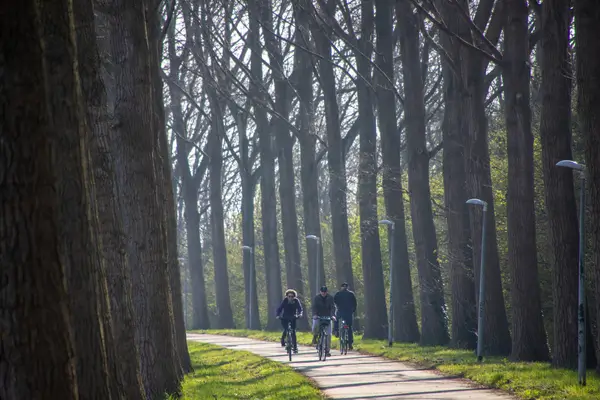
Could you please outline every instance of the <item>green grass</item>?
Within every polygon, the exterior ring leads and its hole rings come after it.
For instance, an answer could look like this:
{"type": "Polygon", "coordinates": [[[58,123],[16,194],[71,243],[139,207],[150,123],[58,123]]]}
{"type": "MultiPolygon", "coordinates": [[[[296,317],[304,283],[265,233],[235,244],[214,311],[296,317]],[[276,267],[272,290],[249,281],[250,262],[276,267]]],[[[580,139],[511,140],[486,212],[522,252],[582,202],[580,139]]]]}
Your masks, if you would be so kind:
{"type": "Polygon", "coordinates": [[[226,400],[233,399],[256,400],[270,399],[275,400],[286,399],[309,400],[325,399],[312,381],[285,365],[257,356],[245,351],[236,351],[209,344],[189,341],[188,346],[194,371],[186,376],[182,385],[182,399],[206,400],[226,400]]]}
{"type": "MultiPolygon", "coordinates": [[[[530,400],[600,400],[600,378],[592,371],[587,372],[587,387],[580,387],[577,383],[577,372],[552,368],[548,363],[515,363],[502,358],[488,358],[481,364],[477,363],[474,352],[443,347],[421,347],[417,345],[396,343],[392,348],[387,347],[387,341],[363,340],[356,338],[353,348],[362,353],[375,355],[418,365],[422,367],[435,368],[445,374],[460,376],[489,387],[498,388],[512,393],[521,399],[530,400]]],[[[210,330],[198,332],[251,338],[270,341],[279,341],[280,332],[237,330],[210,330]]],[[[298,344],[309,345],[312,337],[310,333],[298,332],[298,344]]],[[[337,348],[338,341],[334,337],[332,347],[337,348]]]]}

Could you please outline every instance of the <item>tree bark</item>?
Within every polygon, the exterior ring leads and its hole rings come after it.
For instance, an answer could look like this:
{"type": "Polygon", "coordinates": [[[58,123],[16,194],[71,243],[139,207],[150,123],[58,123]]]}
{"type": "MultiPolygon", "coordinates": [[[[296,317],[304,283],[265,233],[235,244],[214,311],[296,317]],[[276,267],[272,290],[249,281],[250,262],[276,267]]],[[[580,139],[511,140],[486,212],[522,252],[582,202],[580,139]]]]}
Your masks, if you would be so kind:
{"type": "Polygon", "coordinates": [[[533,136],[531,130],[531,112],[529,102],[529,81],[528,10],[525,0],[505,0],[506,12],[505,43],[503,76],[505,91],[508,165],[507,219],[508,223],[508,263],[511,271],[512,327],[513,337],[511,359],[525,361],[545,361],[549,358],[547,339],[542,320],[540,290],[538,277],[534,201],[533,136]]]}
{"type": "MultiPolygon", "coordinates": [[[[270,67],[273,75],[275,91],[275,100],[274,111],[278,114],[273,116],[272,126],[275,132],[275,137],[278,150],[279,184],[279,192],[281,208],[281,219],[283,234],[286,271],[287,286],[296,290],[300,298],[304,298],[304,283],[300,266],[301,262],[298,235],[298,223],[296,211],[296,194],[293,158],[293,147],[294,143],[288,127],[292,95],[292,88],[283,70],[284,60],[279,41],[275,34],[275,29],[273,23],[273,11],[271,0],[262,0],[261,7],[261,18],[266,49],[268,54],[270,67]]],[[[308,329],[308,323],[305,314],[299,322],[299,329],[308,329]]]]}
{"type": "Polygon", "coordinates": [[[540,128],[545,196],[545,202],[550,230],[549,245],[552,250],[553,276],[553,332],[552,365],[561,368],[575,368],[577,364],[577,325],[578,223],[572,171],[555,166],[558,161],[572,159],[571,142],[571,73],[569,49],[570,9],[570,0],[548,0],[543,3],[542,42],[541,68],[542,72],[542,106],[540,128]]]}
{"type": "MultiPolygon", "coordinates": [[[[581,130],[585,138],[585,156],[587,171],[587,185],[589,189],[590,224],[592,228],[591,232],[592,253],[594,264],[592,275],[596,289],[600,287],[600,224],[600,119],[597,111],[600,107],[600,43],[597,38],[600,28],[600,4],[592,0],[576,0],[574,4],[575,11],[576,47],[576,58],[578,97],[578,113],[581,125],[581,130]]],[[[596,320],[600,322],[600,297],[596,292],[596,320]]],[[[596,344],[600,343],[600,329],[596,338],[596,344]]],[[[600,346],[597,347],[597,354],[600,360],[600,346]]],[[[596,369],[600,374],[600,362],[596,369]]]]}
{"type": "Polygon", "coordinates": [[[163,216],[155,188],[162,183],[156,171],[156,135],[153,117],[154,107],[151,54],[154,49],[149,47],[148,27],[146,23],[145,3],[140,0],[119,0],[114,2],[110,20],[111,34],[111,46],[115,67],[115,122],[113,127],[118,149],[116,160],[125,231],[130,239],[128,248],[129,264],[132,270],[132,289],[135,314],[136,338],[139,347],[141,362],[141,371],[147,396],[151,398],[168,393],[176,393],[179,387],[179,375],[174,357],[176,352],[172,328],[173,316],[169,279],[169,270],[166,259],[162,230],[163,216]]]}
{"type": "MultiPolygon", "coordinates": [[[[316,158],[316,134],[314,127],[313,64],[310,53],[301,49],[310,49],[314,47],[311,41],[309,19],[310,1],[302,0],[295,5],[294,10],[296,25],[296,39],[295,64],[298,69],[297,90],[299,101],[298,117],[301,166],[300,170],[301,178],[303,211],[305,236],[314,235],[320,238],[322,237],[320,217],[319,177],[318,162],[316,158]]],[[[312,243],[307,246],[308,281],[311,287],[305,292],[312,293],[311,300],[318,294],[319,286],[326,284],[323,255],[316,244],[312,243]]]]}
{"type": "Polygon", "coordinates": [[[395,223],[394,241],[389,247],[394,255],[393,263],[390,267],[393,271],[391,285],[394,289],[393,294],[393,303],[395,340],[402,342],[418,342],[420,337],[416,316],[410,271],[410,266],[407,243],[400,157],[400,137],[397,125],[396,108],[396,99],[393,87],[394,77],[393,48],[393,3],[388,0],[375,0],[376,12],[376,18],[375,22],[377,35],[376,50],[377,55],[376,62],[379,68],[375,75],[376,79],[375,85],[377,92],[379,125],[381,134],[383,165],[383,184],[385,205],[388,217],[395,223]]]}
{"type": "MultiPolygon", "coordinates": [[[[340,119],[336,93],[336,81],[333,69],[333,64],[331,52],[331,44],[322,22],[318,16],[313,16],[311,29],[314,37],[317,52],[320,57],[318,64],[318,70],[320,77],[320,84],[323,91],[327,138],[327,164],[329,175],[329,200],[332,226],[334,255],[336,275],[338,282],[347,282],[351,288],[355,288],[351,256],[348,222],[347,193],[347,184],[344,152],[340,126],[340,119]]],[[[336,0],[327,0],[327,14],[332,16],[335,12],[336,0]]],[[[313,254],[309,251],[308,258],[316,259],[314,252],[319,250],[316,246],[311,246],[313,254]]]]}
{"type": "Polygon", "coordinates": [[[419,34],[416,17],[408,0],[397,0],[396,11],[400,27],[400,37],[401,55],[406,101],[405,106],[408,161],[408,178],[413,232],[419,275],[421,307],[421,345],[445,345],[449,342],[448,327],[440,267],[437,257],[437,241],[432,211],[429,181],[429,154],[426,147],[425,116],[425,109],[419,47],[419,34]]]}
{"type": "MultiPolygon", "coordinates": [[[[462,44],[443,32],[441,38],[442,45],[451,60],[442,59],[442,70],[444,82],[444,119],[442,124],[443,144],[443,163],[444,193],[448,231],[448,246],[452,303],[451,308],[452,320],[451,343],[454,348],[475,349],[477,341],[477,313],[469,218],[467,204],[467,189],[465,165],[465,135],[468,130],[468,120],[465,116],[464,104],[461,100],[466,88],[463,80],[465,65],[461,56],[462,44]]],[[[445,2],[438,2],[439,6],[445,21],[450,29],[464,39],[469,40],[470,31],[458,14],[455,7],[445,2]]],[[[464,0],[460,5],[467,6],[464,0]]]]}
{"type": "Polygon", "coordinates": [[[131,280],[125,254],[126,244],[122,225],[119,217],[120,205],[115,196],[116,192],[114,162],[110,145],[107,102],[106,91],[100,75],[100,60],[96,38],[93,3],[89,0],[76,0],[73,4],[76,22],[78,56],[78,64],[87,115],[87,122],[91,131],[90,146],[91,169],[95,183],[95,204],[98,217],[98,241],[101,245],[100,250],[101,261],[104,265],[110,313],[103,311],[104,319],[110,319],[110,327],[105,322],[105,332],[107,340],[112,340],[113,344],[107,343],[107,352],[112,383],[121,385],[125,396],[132,399],[145,398],[140,374],[138,349],[135,340],[135,329],[133,325],[133,313],[131,297],[131,280]]]}
{"type": "MultiPolygon", "coordinates": [[[[485,104],[488,88],[485,82],[485,72],[489,63],[478,51],[462,48],[461,58],[466,64],[463,80],[467,86],[467,91],[462,98],[464,111],[468,117],[468,133],[465,137],[465,168],[467,176],[467,190],[469,198],[478,198],[487,202],[489,208],[486,214],[488,228],[486,243],[486,274],[485,278],[486,294],[484,301],[485,320],[484,333],[485,339],[484,352],[488,355],[508,356],[511,350],[511,340],[508,324],[502,286],[498,249],[488,143],[488,127],[485,104]]],[[[504,21],[503,2],[499,2],[492,13],[494,0],[481,0],[474,21],[475,25],[482,30],[487,26],[486,38],[493,44],[498,42],[504,21]]],[[[482,212],[479,208],[469,207],[473,257],[476,301],[478,302],[481,243],[482,212]]]]}
{"type": "Polygon", "coordinates": [[[366,0],[361,3],[361,36],[358,42],[358,50],[354,53],[359,76],[357,80],[359,122],[360,126],[360,162],[358,191],[360,224],[362,265],[365,296],[365,327],[364,338],[381,339],[387,337],[387,312],[380,245],[377,206],[377,137],[375,119],[373,107],[374,99],[371,90],[371,57],[373,52],[372,39],[374,27],[373,0],[366,0]]]}
{"type": "MultiPolygon", "coordinates": [[[[73,341],[65,282],[65,271],[58,227],[59,199],[54,152],[59,127],[52,122],[47,95],[42,47],[40,12],[35,1],[5,2],[0,5],[0,69],[4,72],[0,89],[0,136],[0,168],[3,172],[0,177],[0,217],[3,222],[0,226],[0,252],[3,256],[1,275],[0,307],[2,339],[0,343],[0,389],[0,398],[41,400],[47,398],[78,399],[73,341]],[[14,38],[19,38],[19,46],[15,46],[14,38]]],[[[73,21],[67,11],[70,1],[58,1],[52,4],[61,17],[55,23],[63,32],[72,29],[73,21]]],[[[51,60],[55,67],[73,73],[74,57],[51,60]]],[[[64,103],[75,115],[80,107],[72,90],[64,103]]],[[[67,35],[60,38],[73,52],[72,37],[67,35]]],[[[79,121],[75,121],[71,129],[79,129],[79,121]]],[[[75,157],[76,148],[71,148],[72,152],[75,157]]]]}
{"type": "MultiPolygon", "coordinates": [[[[279,247],[277,239],[277,218],[276,207],[274,159],[273,154],[273,138],[265,110],[262,105],[267,94],[262,89],[263,79],[260,34],[259,30],[261,18],[261,0],[252,0],[249,4],[249,30],[251,54],[251,71],[253,78],[253,82],[251,86],[252,96],[256,100],[253,105],[259,137],[261,176],[260,188],[261,196],[262,236],[264,252],[265,272],[267,288],[267,310],[275,310],[280,303],[282,294],[281,269],[279,257],[279,247]]],[[[273,312],[268,312],[267,330],[278,330],[280,325],[273,312]]]]}

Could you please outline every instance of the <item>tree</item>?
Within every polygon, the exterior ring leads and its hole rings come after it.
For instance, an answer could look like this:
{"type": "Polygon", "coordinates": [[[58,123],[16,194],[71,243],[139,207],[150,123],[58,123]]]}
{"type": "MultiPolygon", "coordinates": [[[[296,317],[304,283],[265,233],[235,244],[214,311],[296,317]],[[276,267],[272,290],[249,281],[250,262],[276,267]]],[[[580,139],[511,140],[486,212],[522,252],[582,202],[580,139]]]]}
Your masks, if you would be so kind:
{"type": "Polygon", "coordinates": [[[372,38],[374,29],[373,0],[366,0],[361,3],[361,12],[360,39],[354,41],[356,45],[355,58],[358,74],[356,82],[358,94],[358,105],[360,132],[360,156],[358,200],[359,204],[362,264],[365,295],[365,304],[366,318],[364,336],[368,338],[386,338],[385,330],[387,314],[383,276],[383,267],[381,258],[377,208],[377,146],[376,123],[374,113],[373,104],[371,59],[373,51],[372,38]]]}
{"type": "Polygon", "coordinates": [[[393,3],[387,0],[375,0],[376,13],[375,18],[375,25],[377,37],[376,46],[376,60],[377,68],[375,76],[375,83],[378,107],[379,129],[381,133],[383,164],[383,184],[385,205],[388,217],[395,223],[394,241],[389,247],[394,254],[393,261],[393,281],[389,284],[394,287],[393,306],[395,339],[401,342],[419,342],[419,331],[416,317],[410,272],[410,266],[406,235],[401,166],[400,161],[400,134],[396,121],[396,97],[393,86],[394,74],[393,49],[394,45],[393,34],[393,3]]]}
{"type": "Polygon", "coordinates": [[[506,22],[505,31],[503,77],[505,90],[508,167],[508,191],[507,195],[508,231],[508,263],[511,271],[512,325],[512,350],[511,357],[516,360],[529,361],[546,361],[549,357],[546,334],[544,328],[541,311],[541,302],[537,263],[533,178],[533,136],[531,130],[531,112],[529,102],[529,87],[530,73],[529,68],[528,9],[525,0],[506,0],[506,22]]]}
{"type": "Polygon", "coordinates": [[[544,179],[545,201],[550,231],[549,244],[553,254],[553,297],[554,301],[552,363],[555,367],[574,368],[577,364],[577,337],[574,333],[577,329],[577,276],[578,254],[578,225],[572,171],[564,168],[557,168],[556,163],[561,160],[572,159],[571,142],[571,73],[569,47],[570,13],[570,1],[560,0],[546,0],[542,6],[543,15],[541,48],[542,56],[542,111],[540,125],[544,179]]]}
{"type": "MultiPolygon", "coordinates": [[[[327,144],[327,166],[329,174],[329,199],[331,211],[333,242],[336,275],[338,282],[347,282],[351,288],[355,288],[350,248],[348,221],[347,190],[347,184],[345,162],[345,155],[340,128],[339,104],[336,95],[336,83],[331,52],[332,46],[327,33],[331,31],[326,22],[335,14],[336,0],[318,0],[323,12],[319,15],[315,9],[311,23],[311,30],[315,43],[316,52],[320,56],[317,64],[318,72],[318,80],[323,91],[325,112],[327,144]]],[[[314,251],[319,252],[318,246],[313,246],[314,251]]],[[[309,259],[316,258],[309,252],[309,259]]]]}
{"type": "MultiPolygon", "coordinates": [[[[578,0],[574,1],[576,41],[576,70],[578,93],[577,107],[581,126],[581,130],[585,139],[585,154],[590,203],[590,223],[593,228],[591,240],[593,244],[592,252],[594,261],[594,265],[592,278],[596,288],[600,287],[600,230],[596,228],[600,225],[600,121],[598,121],[597,111],[600,104],[600,43],[597,39],[600,28],[600,4],[591,0],[578,0]]],[[[596,295],[596,320],[600,322],[600,296],[596,295]]],[[[600,343],[600,332],[597,332],[597,338],[596,343],[600,343]]],[[[600,372],[600,363],[597,363],[597,371],[600,372]]],[[[600,356],[599,345],[596,352],[600,356]]]]}
{"type": "MultiPolygon", "coordinates": [[[[61,45],[68,48],[70,57],[44,59],[41,32],[48,32],[48,25],[43,30],[37,1],[7,2],[0,5],[0,67],[4,74],[0,86],[0,106],[3,111],[0,115],[0,163],[3,172],[0,176],[0,216],[3,222],[0,226],[0,252],[3,256],[2,285],[0,289],[1,336],[0,353],[0,397],[36,399],[49,398],[78,399],[74,346],[70,325],[63,259],[63,249],[58,226],[60,196],[58,190],[56,157],[53,152],[62,122],[50,116],[51,103],[57,98],[49,96],[45,68],[53,68],[73,81],[75,56],[71,2],[58,0],[44,10],[58,17],[54,22],[56,30],[67,34],[54,38],[55,46],[61,45]],[[43,332],[43,338],[32,332],[43,332]],[[19,38],[18,46],[14,40],[15,36],[19,38]]],[[[80,105],[75,90],[66,91],[62,106],[68,107],[70,113],[77,115],[80,105]]],[[[81,120],[75,120],[68,132],[78,134],[81,120]]],[[[78,149],[71,148],[73,158],[78,149]]]]}
{"type": "MultiPolygon", "coordinates": [[[[465,158],[465,134],[468,128],[461,99],[466,88],[463,80],[465,65],[461,57],[462,45],[449,34],[441,31],[441,43],[449,58],[442,59],[442,65],[444,85],[444,119],[442,127],[443,137],[443,164],[444,194],[448,232],[448,248],[451,279],[452,304],[451,308],[452,316],[451,338],[453,347],[473,349],[476,347],[476,318],[475,287],[472,254],[470,246],[471,238],[467,205],[465,158]]],[[[440,2],[440,8],[443,18],[451,32],[466,40],[470,39],[470,31],[461,19],[456,7],[445,2],[440,2]]],[[[463,7],[467,4],[463,1],[459,5],[463,7]]]]}
{"type": "Polygon", "coordinates": [[[426,147],[425,118],[423,79],[420,66],[419,35],[417,20],[409,0],[398,0],[396,4],[396,16],[399,23],[399,30],[402,66],[404,81],[406,126],[408,159],[408,177],[412,222],[419,275],[421,306],[421,345],[445,345],[449,340],[442,280],[437,251],[437,239],[433,220],[429,179],[429,154],[426,147]]]}
{"type": "MultiPolygon", "coordinates": [[[[275,186],[275,173],[273,153],[272,133],[264,106],[267,93],[264,92],[260,34],[261,8],[261,0],[252,0],[248,5],[249,19],[249,39],[251,52],[251,72],[252,76],[250,92],[253,98],[253,106],[259,138],[261,174],[260,190],[261,194],[262,236],[265,260],[265,270],[267,289],[267,300],[268,310],[275,310],[280,302],[282,293],[281,274],[279,255],[279,247],[277,239],[277,228],[275,186]]],[[[278,329],[279,324],[272,312],[268,314],[267,329],[278,329]]]]}
{"type": "Polygon", "coordinates": [[[154,105],[150,40],[148,36],[149,28],[146,24],[146,4],[141,0],[120,0],[113,2],[110,12],[110,45],[115,66],[114,105],[114,122],[113,126],[116,144],[116,161],[120,200],[122,205],[125,231],[130,239],[128,245],[129,264],[131,269],[133,302],[135,311],[136,341],[139,347],[141,362],[141,372],[147,396],[151,398],[167,393],[175,393],[179,386],[179,376],[174,339],[172,330],[173,312],[169,281],[169,266],[164,262],[166,258],[162,232],[163,216],[156,189],[161,182],[156,173],[156,133],[153,119],[154,105]]]}

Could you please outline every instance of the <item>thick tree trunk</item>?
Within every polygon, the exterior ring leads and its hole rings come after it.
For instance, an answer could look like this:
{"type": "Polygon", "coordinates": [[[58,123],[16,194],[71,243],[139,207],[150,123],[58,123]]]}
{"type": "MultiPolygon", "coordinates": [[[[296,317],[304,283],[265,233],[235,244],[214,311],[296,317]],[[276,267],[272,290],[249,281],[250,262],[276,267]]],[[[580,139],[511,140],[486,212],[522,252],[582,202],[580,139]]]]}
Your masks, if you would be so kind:
{"type": "MultiPolygon", "coordinates": [[[[0,289],[0,306],[2,338],[0,347],[0,399],[78,399],[73,339],[71,334],[62,250],[58,227],[59,202],[54,161],[55,136],[60,134],[59,129],[50,119],[50,105],[46,103],[47,96],[41,38],[38,1],[16,2],[3,2],[0,6],[0,68],[3,72],[3,82],[0,86],[0,135],[0,168],[3,172],[0,177],[0,218],[3,222],[0,226],[0,252],[2,256],[2,285],[0,289]],[[19,38],[19,46],[14,46],[14,38],[19,38]],[[31,335],[41,331],[44,335],[31,335]]],[[[67,12],[69,1],[58,1],[53,4],[60,18],[55,22],[59,30],[68,32],[73,23],[67,12]]],[[[59,58],[50,61],[56,69],[62,63],[62,69],[72,74],[73,52],[71,34],[60,37],[71,50],[71,58],[59,58]]],[[[72,90],[63,101],[63,105],[76,115],[79,106],[72,90]]],[[[70,148],[72,157],[76,156],[77,148],[70,148]]],[[[70,129],[79,129],[79,120],[70,129]]]]}
{"type": "Polygon", "coordinates": [[[177,237],[177,228],[175,200],[172,183],[171,155],[166,132],[166,122],[163,95],[164,85],[160,74],[163,44],[159,14],[151,6],[147,8],[150,49],[150,63],[153,88],[153,99],[156,155],[155,159],[157,179],[159,187],[159,204],[162,208],[163,222],[163,237],[165,249],[165,262],[167,266],[173,321],[172,325],[175,344],[174,367],[179,375],[179,379],[183,379],[183,374],[192,370],[186,339],[181,282],[181,271],[179,261],[177,237]]]}
{"type": "Polygon", "coordinates": [[[573,172],[567,169],[555,167],[559,160],[572,159],[571,142],[571,73],[569,49],[570,7],[570,0],[548,0],[543,3],[542,46],[542,105],[540,129],[544,178],[545,202],[550,230],[549,245],[552,250],[553,276],[553,330],[552,363],[555,367],[566,368],[575,368],[577,364],[577,301],[578,230],[577,213],[573,182],[573,172]]]}
{"type": "MultiPolygon", "coordinates": [[[[320,77],[320,83],[324,97],[324,102],[327,138],[327,165],[329,173],[329,200],[332,225],[333,245],[337,282],[347,282],[351,288],[355,288],[350,248],[347,201],[347,186],[345,160],[340,125],[339,109],[336,94],[336,83],[331,52],[331,43],[319,18],[313,15],[311,28],[314,38],[317,52],[321,58],[318,62],[318,69],[320,77]]],[[[327,0],[328,14],[334,14],[336,0],[327,0]]],[[[308,257],[315,259],[316,246],[310,246],[313,250],[309,252],[308,257]]]]}
{"type": "MultiPolygon", "coordinates": [[[[300,49],[309,49],[313,48],[310,36],[309,16],[310,2],[306,0],[301,0],[294,8],[296,24],[296,36],[297,50],[295,54],[295,64],[298,69],[297,90],[299,101],[298,119],[299,123],[299,137],[301,157],[301,166],[300,170],[301,178],[303,211],[305,236],[314,235],[321,238],[319,183],[319,176],[318,163],[316,159],[316,132],[314,131],[313,64],[310,53],[300,49]]],[[[310,286],[306,293],[312,293],[311,300],[318,294],[319,286],[326,284],[324,268],[323,255],[318,249],[314,242],[307,246],[308,281],[310,286]]]]}
{"type": "MultiPolygon", "coordinates": [[[[593,228],[591,240],[593,244],[592,252],[595,265],[591,279],[595,281],[595,287],[600,289],[600,229],[597,229],[600,225],[600,118],[598,112],[600,108],[600,41],[598,41],[598,34],[600,30],[600,4],[593,0],[575,0],[575,9],[576,49],[578,100],[578,111],[581,127],[585,140],[587,176],[590,200],[590,224],[593,228]]],[[[600,322],[600,297],[596,289],[596,320],[600,322]]],[[[597,333],[596,343],[600,343],[600,329],[597,333]]],[[[600,345],[596,353],[600,358],[600,345]]],[[[600,374],[600,362],[596,369],[600,374]]]]}
{"type": "Polygon", "coordinates": [[[213,258],[216,294],[217,316],[217,329],[230,329],[234,327],[233,316],[229,292],[229,280],[224,224],[224,216],[222,192],[222,167],[223,163],[222,150],[222,138],[225,133],[220,124],[222,113],[216,97],[216,93],[212,93],[211,106],[213,118],[208,147],[210,156],[209,167],[211,225],[213,258]]]}
{"type": "MultiPolygon", "coordinates": [[[[485,338],[484,350],[486,355],[507,356],[511,350],[511,342],[503,294],[497,240],[488,143],[488,128],[485,104],[487,89],[485,82],[485,73],[488,63],[478,52],[462,48],[460,57],[466,64],[463,80],[467,85],[467,91],[462,98],[464,111],[468,118],[468,133],[465,137],[465,168],[467,176],[467,192],[469,198],[478,198],[487,202],[488,206],[487,217],[486,262],[486,273],[485,280],[486,292],[484,304],[485,318],[484,334],[485,338]]],[[[482,30],[490,21],[486,35],[491,43],[497,43],[503,24],[502,2],[492,12],[493,0],[481,0],[475,20],[477,26],[482,30]]],[[[473,256],[476,300],[478,303],[481,244],[482,210],[474,206],[469,208],[473,256]]]]}
{"type": "Polygon", "coordinates": [[[366,315],[364,338],[382,339],[387,337],[387,312],[380,245],[377,206],[377,138],[373,106],[374,102],[374,97],[371,91],[371,56],[373,52],[372,39],[374,27],[373,0],[366,0],[361,3],[361,37],[358,44],[359,50],[355,55],[359,77],[357,81],[359,119],[360,127],[360,154],[359,187],[358,191],[360,222],[362,264],[363,273],[365,306],[366,315]]]}
{"type": "Polygon", "coordinates": [[[180,386],[174,357],[176,353],[172,330],[173,318],[168,268],[164,262],[165,258],[161,226],[163,219],[162,210],[158,202],[156,186],[163,183],[155,171],[156,145],[153,116],[153,84],[151,70],[151,58],[144,2],[140,0],[120,0],[114,2],[110,20],[112,49],[115,67],[115,122],[113,126],[118,152],[116,160],[125,230],[130,239],[128,251],[130,266],[132,270],[132,289],[135,314],[136,338],[140,353],[142,375],[147,396],[151,398],[168,393],[175,393],[180,386]]]}
{"type": "Polygon", "coordinates": [[[407,243],[400,157],[400,138],[397,127],[396,108],[396,99],[393,87],[394,78],[393,51],[393,3],[388,0],[375,0],[376,9],[377,57],[376,61],[380,71],[376,73],[376,81],[379,124],[381,135],[383,162],[383,184],[385,204],[388,217],[395,223],[394,243],[389,246],[394,255],[393,264],[389,267],[393,269],[391,287],[393,285],[394,339],[401,342],[418,342],[420,337],[416,316],[410,271],[410,266],[407,243]]]}
{"type": "Polygon", "coordinates": [[[265,271],[267,290],[267,302],[268,316],[267,329],[272,330],[279,329],[280,324],[272,311],[276,309],[280,303],[282,294],[281,269],[279,257],[279,247],[277,237],[277,206],[275,190],[275,175],[273,151],[273,138],[265,110],[263,106],[266,95],[263,91],[262,86],[263,79],[260,35],[259,31],[261,14],[260,6],[262,0],[254,0],[249,3],[250,46],[252,50],[251,61],[251,72],[253,76],[252,94],[257,100],[253,105],[259,137],[261,176],[260,188],[261,196],[262,229],[265,263],[265,271]]]}
{"type": "Polygon", "coordinates": [[[445,345],[449,340],[446,312],[440,268],[437,256],[437,241],[432,210],[429,182],[429,154],[426,147],[425,116],[423,81],[420,65],[419,34],[416,15],[414,14],[409,0],[398,0],[396,10],[400,28],[400,43],[406,101],[405,106],[408,160],[408,178],[413,232],[419,275],[421,307],[421,343],[425,345],[445,345]]]}
{"type": "Polygon", "coordinates": [[[120,384],[126,397],[133,399],[145,398],[140,373],[138,348],[135,342],[135,330],[133,326],[133,313],[131,297],[131,280],[125,254],[126,244],[122,225],[119,217],[120,205],[115,197],[116,190],[114,165],[110,145],[106,91],[100,76],[100,61],[96,39],[93,4],[90,0],[75,0],[74,5],[74,15],[77,21],[76,28],[78,52],[78,62],[82,91],[86,105],[87,122],[91,131],[90,154],[95,186],[95,200],[98,216],[100,255],[106,269],[105,277],[109,302],[109,312],[102,311],[103,319],[111,318],[110,328],[105,324],[109,368],[113,385],[120,384]],[[113,347],[107,342],[113,340],[113,347]]]}
{"type": "MultiPolygon", "coordinates": [[[[468,123],[461,99],[466,89],[462,78],[465,65],[461,57],[462,45],[446,34],[442,34],[442,46],[451,58],[453,66],[446,60],[442,60],[442,70],[444,81],[444,99],[445,109],[442,127],[443,139],[443,169],[445,202],[448,231],[448,246],[452,300],[451,310],[452,318],[451,338],[453,347],[472,349],[476,347],[477,315],[474,277],[468,208],[465,203],[467,199],[464,143],[465,135],[468,130],[468,123]]],[[[470,31],[456,11],[456,7],[441,1],[439,5],[446,22],[451,30],[468,40],[470,31]]]]}
{"type": "Polygon", "coordinates": [[[549,357],[546,334],[543,325],[537,263],[534,199],[533,137],[531,130],[531,112],[529,104],[529,81],[528,10],[525,0],[505,0],[506,7],[505,46],[504,56],[506,63],[503,70],[503,77],[505,90],[508,166],[507,218],[508,222],[508,261],[512,277],[511,287],[513,340],[511,359],[525,361],[546,361],[549,357]]]}
{"type": "MultiPolygon", "coordinates": [[[[274,110],[277,114],[272,122],[278,151],[279,183],[279,192],[281,208],[281,218],[283,234],[286,271],[287,286],[296,290],[301,298],[304,294],[304,283],[302,278],[300,252],[298,238],[298,223],[296,211],[296,197],[295,178],[293,160],[293,141],[288,127],[292,95],[292,88],[283,70],[284,59],[280,47],[279,40],[275,35],[275,30],[273,22],[273,10],[270,0],[261,0],[261,18],[265,43],[268,54],[270,67],[273,74],[275,93],[275,101],[274,110]]],[[[308,329],[308,323],[305,315],[299,323],[299,329],[308,329]]]]}
{"type": "Polygon", "coordinates": [[[52,125],[56,130],[52,138],[55,142],[57,159],[61,160],[55,171],[60,202],[58,213],[59,232],[66,274],[67,291],[69,296],[75,347],[78,391],[81,398],[98,396],[107,398],[118,393],[117,382],[111,383],[104,338],[108,335],[100,319],[99,282],[102,266],[96,239],[97,220],[91,198],[95,191],[90,173],[89,146],[89,134],[83,113],[82,98],[79,76],[75,63],[70,64],[63,61],[77,58],[73,21],[69,21],[72,11],[72,4],[60,2],[58,6],[42,5],[40,9],[42,28],[41,32],[47,78],[46,85],[52,89],[48,91],[49,109],[52,125]]]}

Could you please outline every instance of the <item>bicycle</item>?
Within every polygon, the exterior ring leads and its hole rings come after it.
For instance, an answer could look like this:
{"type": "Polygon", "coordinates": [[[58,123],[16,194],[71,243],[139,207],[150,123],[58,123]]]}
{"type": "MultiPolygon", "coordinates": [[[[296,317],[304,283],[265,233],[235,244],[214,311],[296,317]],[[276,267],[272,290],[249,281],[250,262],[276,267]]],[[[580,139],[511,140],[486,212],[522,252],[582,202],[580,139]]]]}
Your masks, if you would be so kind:
{"type": "Polygon", "coordinates": [[[325,361],[327,356],[327,345],[326,347],[328,333],[328,329],[330,325],[332,317],[319,317],[319,335],[317,343],[317,350],[320,361],[325,361]]]}
{"type": "Polygon", "coordinates": [[[292,335],[292,327],[291,320],[288,320],[285,348],[290,362],[292,361],[293,346],[292,335]]]}
{"type": "Polygon", "coordinates": [[[349,345],[349,326],[346,322],[345,320],[341,320],[340,323],[342,327],[339,337],[340,343],[340,351],[341,355],[347,355],[347,353],[349,345]]]}

